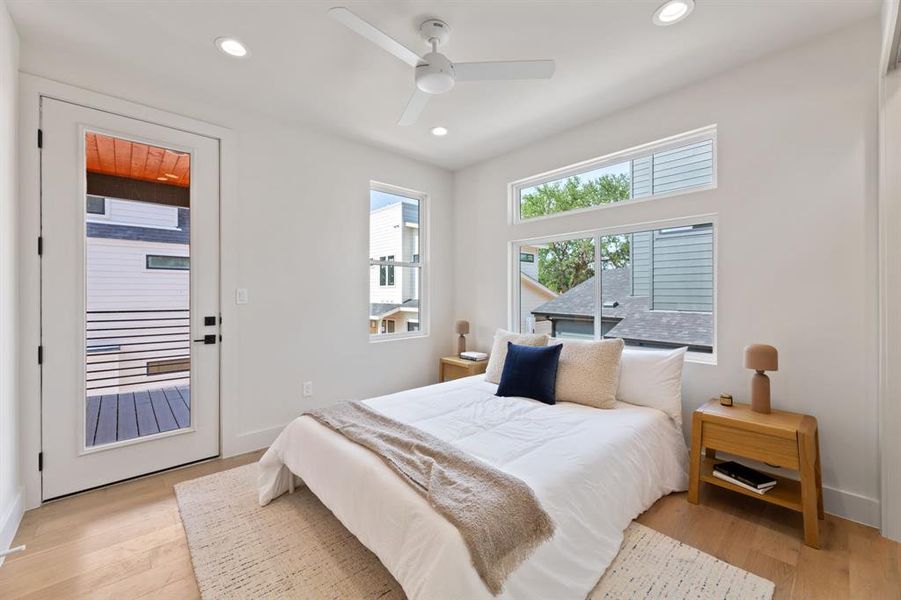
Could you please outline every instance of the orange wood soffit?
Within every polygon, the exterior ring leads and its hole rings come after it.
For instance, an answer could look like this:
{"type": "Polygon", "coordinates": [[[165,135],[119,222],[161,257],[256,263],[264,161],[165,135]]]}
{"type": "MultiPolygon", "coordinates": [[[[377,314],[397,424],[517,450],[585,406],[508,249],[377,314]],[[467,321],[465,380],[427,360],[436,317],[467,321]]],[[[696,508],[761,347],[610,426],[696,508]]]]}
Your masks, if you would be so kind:
{"type": "Polygon", "coordinates": [[[89,172],[182,187],[190,187],[190,154],[177,152],[171,150],[109,136],[88,132],[85,137],[86,157],[86,168],[89,172]]]}

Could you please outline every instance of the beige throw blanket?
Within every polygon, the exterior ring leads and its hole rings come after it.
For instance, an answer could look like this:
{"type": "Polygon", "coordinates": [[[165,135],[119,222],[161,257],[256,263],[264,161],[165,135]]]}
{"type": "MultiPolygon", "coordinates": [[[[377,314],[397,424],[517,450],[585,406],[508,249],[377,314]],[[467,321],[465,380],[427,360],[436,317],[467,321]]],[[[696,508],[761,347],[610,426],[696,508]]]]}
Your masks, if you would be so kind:
{"type": "Polygon", "coordinates": [[[540,544],[552,537],[555,528],[532,491],[524,482],[481,461],[428,433],[387,417],[359,402],[346,402],[306,413],[311,417],[350,440],[376,453],[436,510],[458,529],[469,549],[473,566],[492,594],[501,592],[505,580],[540,544]]]}

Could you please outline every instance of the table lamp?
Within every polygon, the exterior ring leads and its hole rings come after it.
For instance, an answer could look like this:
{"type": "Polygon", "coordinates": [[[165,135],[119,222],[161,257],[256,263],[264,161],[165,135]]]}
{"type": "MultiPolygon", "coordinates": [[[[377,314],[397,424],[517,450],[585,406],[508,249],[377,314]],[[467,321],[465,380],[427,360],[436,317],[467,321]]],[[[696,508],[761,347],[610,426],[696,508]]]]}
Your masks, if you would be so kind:
{"type": "Polygon", "coordinates": [[[470,325],[468,321],[464,320],[460,320],[456,322],[455,330],[458,335],[458,355],[466,351],[466,340],[465,335],[469,333],[470,329],[470,325]]]}
{"type": "Polygon", "coordinates": [[[778,353],[775,347],[763,344],[753,344],[746,347],[744,351],[744,367],[756,371],[752,377],[751,388],[751,410],[760,413],[769,414],[771,410],[770,380],[764,371],[778,371],[778,353]]]}

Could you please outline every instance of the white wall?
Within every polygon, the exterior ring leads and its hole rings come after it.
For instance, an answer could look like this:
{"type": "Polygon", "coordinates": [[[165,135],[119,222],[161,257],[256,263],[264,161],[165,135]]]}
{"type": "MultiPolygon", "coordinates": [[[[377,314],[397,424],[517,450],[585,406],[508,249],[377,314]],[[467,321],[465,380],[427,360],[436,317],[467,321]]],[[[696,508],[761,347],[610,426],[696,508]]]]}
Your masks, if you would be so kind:
{"type": "Polygon", "coordinates": [[[879,523],[879,487],[876,408],[877,356],[876,308],[877,300],[877,100],[879,25],[873,20],[751,64],[464,170],[455,175],[456,316],[472,321],[475,348],[489,350],[493,329],[508,325],[508,241],[536,236],[634,224],[693,215],[718,213],[718,365],[687,364],[684,385],[684,421],[697,406],[721,392],[732,392],[739,401],[748,401],[750,373],[742,368],[742,347],[755,341],[773,344],[780,350],[780,371],[772,374],[775,407],[814,414],[820,423],[826,510],[868,523],[879,523]],[[718,189],[532,223],[510,224],[507,183],[552,169],[712,124],[718,124],[718,189]]]}
{"type": "MultiPolygon", "coordinates": [[[[85,56],[22,44],[22,71],[230,128],[234,133],[222,170],[234,184],[222,209],[223,338],[222,450],[227,455],[267,446],[286,423],[308,408],[344,399],[361,398],[436,382],[438,358],[453,349],[452,300],[449,294],[430,293],[430,334],[426,337],[369,343],[369,182],[373,180],[429,193],[430,221],[428,279],[436,285],[452,280],[452,175],[447,171],[331,135],[244,112],[238,113],[192,99],[179,88],[145,79],[111,57],[85,56]],[[250,303],[236,307],[234,301],[236,287],[248,288],[250,303]],[[314,397],[301,399],[301,381],[314,382],[314,397]]],[[[37,297],[36,258],[29,253],[23,256],[24,295],[37,297]]],[[[29,362],[22,369],[25,403],[36,402],[38,369],[29,362]]],[[[37,314],[26,309],[22,349],[31,351],[37,337],[37,314]]],[[[31,462],[23,459],[30,507],[38,502],[36,473],[31,462]]],[[[23,202],[23,232],[36,228],[37,207],[23,202]]],[[[22,107],[22,130],[30,129],[36,117],[35,104],[22,107]]],[[[32,413],[25,434],[30,451],[38,438],[32,413]]],[[[42,85],[39,80],[23,77],[23,88],[42,85]]],[[[34,177],[33,157],[22,173],[34,177]]]]}
{"type": "Polygon", "coordinates": [[[17,143],[16,139],[18,88],[18,37],[4,2],[0,1],[0,550],[8,549],[22,514],[21,478],[19,472],[19,461],[18,335],[18,276],[17,199],[17,143]]]}

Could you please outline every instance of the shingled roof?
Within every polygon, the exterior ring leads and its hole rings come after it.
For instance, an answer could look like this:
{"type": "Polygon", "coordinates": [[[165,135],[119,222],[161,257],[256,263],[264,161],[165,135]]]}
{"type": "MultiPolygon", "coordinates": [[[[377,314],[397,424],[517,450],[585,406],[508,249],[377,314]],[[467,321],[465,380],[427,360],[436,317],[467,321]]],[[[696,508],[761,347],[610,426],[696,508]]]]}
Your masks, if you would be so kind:
{"type": "MultiPolygon", "coordinates": [[[[667,342],[674,345],[713,347],[713,314],[707,313],[650,310],[650,298],[631,296],[631,273],[629,267],[603,271],[602,301],[606,305],[616,304],[602,309],[603,321],[614,320],[619,322],[607,333],[607,337],[619,337],[632,342],[667,342]]],[[[592,318],[595,311],[595,278],[592,277],[553,299],[532,310],[533,315],[554,318],[592,318]]]]}

